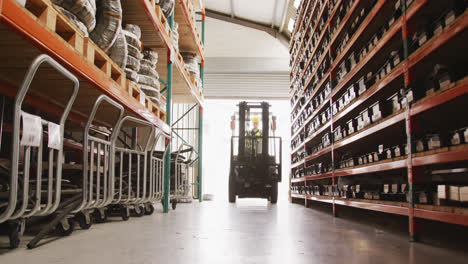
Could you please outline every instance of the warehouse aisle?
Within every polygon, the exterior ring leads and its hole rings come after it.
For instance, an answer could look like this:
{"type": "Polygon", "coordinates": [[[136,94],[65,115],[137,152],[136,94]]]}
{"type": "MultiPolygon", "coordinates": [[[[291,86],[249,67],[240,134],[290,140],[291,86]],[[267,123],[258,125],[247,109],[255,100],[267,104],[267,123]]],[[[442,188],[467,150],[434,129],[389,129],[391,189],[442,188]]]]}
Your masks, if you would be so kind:
{"type": "Polygon", "coordinates": [[[235,206],[226,203],[204,202],[202,204],[182,205],[167,215],[158,214],[148,217],[133,219],[129,222],[122,222],[115,218],[115,222],[93,226],[91,231],[77,231],[71,236],[45,245],[35,250],[25,250],[23,244],[20,249],[0,254],[0,263],[114,263],[308,263],[439,263],[445,261],[452,263],[465,263],[466,257],[451,251],[425,245],[408,243],[406,236],[375,229],[368,225],[338,218],[334,219],[330,214],[306,208],[304,206],[283,202],[271,207],[264,200],[246,199],[238,201],[235,206]]]}

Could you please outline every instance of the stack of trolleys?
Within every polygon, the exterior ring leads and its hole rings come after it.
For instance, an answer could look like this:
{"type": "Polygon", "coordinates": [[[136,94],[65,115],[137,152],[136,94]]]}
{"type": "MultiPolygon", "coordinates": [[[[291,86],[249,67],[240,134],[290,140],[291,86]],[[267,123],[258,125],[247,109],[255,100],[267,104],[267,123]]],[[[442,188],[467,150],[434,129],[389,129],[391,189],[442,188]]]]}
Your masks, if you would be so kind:
{"type": "Polygon", "coordinates": [[[115,171],[113,179],[116,179],[114,186],[116,190],[112,199],[113,209],[119,205],[121,214],[123,220],[127,220],[129,216],[129,210],[131,209],[133,215],[139,217],[145,215],[145,204],[150,198],[151,193],[148,187],[148,175],[147,171],[149,162],[148,155],[150,151],[151,139],[155,133],[155,129],[153,125],[146,121],[129,116],[125,116],[116,126],[116,135],[113,139],[112,145],[114,154],[112,162],[115,171]],[[142,125],[149,128],[150,132],[146,136],[143,141],[143,148],[138,144],[133,144],[133,147],[125,145],[121,147],[116,146],[117,136],[125,122],[137,125],[142,125]]]}
{"type": "Polygon", "coordinates": [[[112,201],[114,194],[114,179],[112,158],[114,154],[113,144],[116,143],[112,139],[118,136],[118,131],[116,127],[122,119],[124,108],[119,104],[105,95],[101,95],[97,99],[90,114],[84,130],[83,139],[82,196],[81,202],[71,213],[75,214],[81,228],[88,229],[92,223],[92,219],[91,214],[93,214],[95,221],[99,223],[105,222],[107,218],[107,207],[112,201]],[[113,127],[112,132],[106,134],[101,131],[94,131],[92,126],[96,113],[103,102],[107,103],[118,110],[118,116],[113,127]],[[92,136],[91,131],[96,132],[92,136]]]}
{"type": "MultiPolygon", "coordinates": [[[[62,210],[73,201],[79,199],[81,195],[77,195],[62,188],[62,175],[64,128],[65,122],[79,90],[79,82],[76,77],[47,55],[40,55],[32,63],[15,98],[13,113],[12,149],[11,162],[9,173],[9,181],[5,195],[0,197],[8,198],[4,204],[0,199],[0,224],[8,226],[7,230],[12,248],[18,247],[20,240],[20,235],[24,230],[26,218],[51,215],[62,210]],[[64,105],[64,109],[58,124],[46,120],[41,117],[23,111],[23,102],[38,69],[45,62],[72,82],[73,88],[67,101],[64,105]],[[47,131],[48,138],[43,138],[43,131],[47,131]],[[42,157],[48,151],[48,157],[42,157]],[[72,194],[71,199],[66,196],[72,194]],[[46,141],[48,146],[43,146],[46,141]],[[66,201],[61,203],[61,199],[66,201]]],[[[63,229],[62,224],[58,224],[58,229],[63,229]]]]}
{"type": "Polygon", "coordinates": [[[179,147],[173,160],[171,156],[171,172],[173,171],[173,174],[171,173],[171,191],[170,200],[173,208],[175,211],[177,203],[190,198],[190,193],[191,185],[189,179],[189,170],[195,161],[196,160],[192,160],[193,150],[193,146],[183,143],[179,147]],[[185,157],[185,153],[190,153],[185,157]],[[184,147],[188,147],[185,150],[184,147]]]}
{"type": "Polygon", "coordinates": [[[153,143],[152,145],[148,162],[149,162],[149,190],[150,194],[148,199],[145,204],[145,214],[150,215],[154,212],[153,204],[163,199],[164,187],[164,157],[166,156],[170,142],[170,137],[162,132],[158,130],[153,138],[153,143]],[[164,149],[162,156],[158,156],[156,150],[160,145],[162,145],[164,149]],[[162,143],[164,144],[160,144],[160,139],[163,139],[162,143]]]}

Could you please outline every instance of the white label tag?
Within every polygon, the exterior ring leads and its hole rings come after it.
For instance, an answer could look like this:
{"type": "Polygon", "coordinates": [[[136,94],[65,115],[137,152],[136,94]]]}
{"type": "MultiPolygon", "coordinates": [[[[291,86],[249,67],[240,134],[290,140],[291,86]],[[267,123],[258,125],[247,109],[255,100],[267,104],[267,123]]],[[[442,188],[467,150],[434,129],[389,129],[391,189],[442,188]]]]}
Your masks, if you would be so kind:
{"type": "Polygon", "coordinates": [[[140,103],[144,106],[146,106],[145,102],[146,100],[145,101],[145,96],[146,96],[144,92],[140,90],[140,95],[139,100],[140,98],[140,103]]]}
{"type": "Polygon", "coordinates": [[[25,112],[22,112],[22,118],[23,124],[22,131],[23,131],[21,140],[20,145],[25,146],[39,147],[41,141],[42,135],[42,127],[41,118],[38,116],[32,115],[25,112]]]}
{"type": "Polygon", "coordinates": [[[26,0],[16,0],[20,5],[24,7],[26,3],[26,0]]]}
{"type": "Polygon", "coordinates": [[[50,122],[48,124],[48,146],[49,148],[59,150],[61,147],[61,139],[60,126],[57,124],[50,122]]]}
{"type": "Polygon", "coordinates": [[[175,61],[175,52],[173,48],[174,47],[171,47],[170,52],[170,60],[173,64],[175,61]]]}

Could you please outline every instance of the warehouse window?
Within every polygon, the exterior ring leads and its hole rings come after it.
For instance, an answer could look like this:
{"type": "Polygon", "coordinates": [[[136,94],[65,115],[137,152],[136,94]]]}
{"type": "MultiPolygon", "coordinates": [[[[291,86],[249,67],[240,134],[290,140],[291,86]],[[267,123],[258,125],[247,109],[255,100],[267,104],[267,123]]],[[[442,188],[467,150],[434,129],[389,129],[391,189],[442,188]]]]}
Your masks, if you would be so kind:
{"type": "Polygon", "coordinates": [[[294,2],[294,6],[297,10],[301,2],[301,0],[295,0],[294,2]]]}
{"type": "Polygon", "coordinates": [[[295,20],[291,18],[290,19],[288,25],[288,31],[291,32],[292,32],[293,28],[294,28],[294,24],[295,20]]]}

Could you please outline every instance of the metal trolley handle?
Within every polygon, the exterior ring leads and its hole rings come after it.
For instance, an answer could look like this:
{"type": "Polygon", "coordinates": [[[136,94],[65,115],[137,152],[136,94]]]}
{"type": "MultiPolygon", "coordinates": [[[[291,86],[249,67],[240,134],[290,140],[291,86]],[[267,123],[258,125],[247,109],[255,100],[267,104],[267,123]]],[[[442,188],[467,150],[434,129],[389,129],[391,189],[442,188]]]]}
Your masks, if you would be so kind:
{"type": "MultiPolygon", "coordinates": [[[[90,196],[89,200],[87,200],[87,196],[91,195],[92,189],[88,190],[88,173],[89,168],[88,159],[88,153],[89,143],[90,139],[95,140],[102,141],[102,143],[106,143],[102,140],[100,140],[89,135],[89,131],[93,121],[94,121],[97,111],[103,102],[106,102],[114,107],[119,111],[119,115],[113,127],[111,138],[111,142],[114,135],[118,134],[116,127],[122,118],[124,113],[124,107],[105,95],[100,95],[95,102],[84,129],[83,142],[83,187],[82,189],[83,195],[81,204],[72,212],[74,213],[78,212],[84,209],[89,209],[89,208],[93,202],[90,196]]],[[[110,149],[112,149],[112,143],[110,143],[110,149]]],[[[102,200],[107,201],[107,197],[102,200]]],[[[104,193],[105,196],[109,193],[104,193]]],[[[89,149],[93,152],[95,150],[89,149]]],[[[94,156],[94,153],[90,154],[94,156]]]]}
{"type": "MultiPolygon", "coordinates": [[[[30,176],[25,174],[22,205],[19,211],[13,215],[17,202],[18,180],[19,154],[20,140],[21,110],[24,99],[39,68],[43,63],[47,63],[73,83],[73,91],[67,103],[60,119],[60,135],[63,139],[64,128],[64,124],[75,100],[79,89],[79,79],[53,59],[47,55],[44,54],[39,56],[32,62],[17,94],[15,98],[14,113],[13,128],[12,157],[10,179],[10,189],[8,206],[4,212],[0,215],[0,224],[10,218],[17,218],[22,216],[26,209],[28,201],[28,191],[29,187],[28,182],[30,180],[25,178],[30,176]]],[[[48,205],[42,214],[50,213],[56,210],[60,202],[61,184],[61,173],[63,158],[63,142],[59,150],[58,159],[56,168],[58,173],[57,174],[55,194],[55,200],[53,206],[48,205]]]]}

